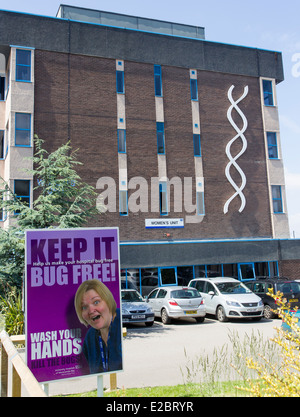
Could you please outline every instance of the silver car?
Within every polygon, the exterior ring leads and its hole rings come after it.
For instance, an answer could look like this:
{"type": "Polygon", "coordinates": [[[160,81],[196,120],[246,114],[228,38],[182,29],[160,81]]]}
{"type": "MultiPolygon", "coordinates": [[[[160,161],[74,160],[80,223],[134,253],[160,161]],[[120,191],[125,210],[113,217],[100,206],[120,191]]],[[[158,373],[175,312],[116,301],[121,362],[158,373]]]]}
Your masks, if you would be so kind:
{"type": "Polygon", "coordinates": [[[204,298],[205,300],[206,310],[207,314],[216,315],[219,321],[223,322],[231,318],[235,319],[240,318],[251,318],[255,320],[259,320],[263,317],[264,306],[260,297],[256,295],[245,285],[236,279],[224,277],[215,277],[213,278],[198,278],[190,281],[189,286],[197,289],[204,298]]]}
{"type": "Polygon", "coordinates": [[[122,289],[121,292],[122,316],[122,320],[123,324],[140,323],[144,323],[148,327],[153,325],[154,321],[154,314],[152,309],[150,305],[146,304],[145,300],[142,297],[136,290],[132,289],[122,289]]]}
{"type": "Polygon", "coordinates": [[[195,318],[198,323],[203,323],[206,313],[205,305],[203,298],[196,289],[179,286],[166,286],[152,290],[146,298],[147,303],[152,307],[155,317],[161,317],[163,324],[169,324],[172,318],[177,318],[175,319],[191,317],[195,318]]]}

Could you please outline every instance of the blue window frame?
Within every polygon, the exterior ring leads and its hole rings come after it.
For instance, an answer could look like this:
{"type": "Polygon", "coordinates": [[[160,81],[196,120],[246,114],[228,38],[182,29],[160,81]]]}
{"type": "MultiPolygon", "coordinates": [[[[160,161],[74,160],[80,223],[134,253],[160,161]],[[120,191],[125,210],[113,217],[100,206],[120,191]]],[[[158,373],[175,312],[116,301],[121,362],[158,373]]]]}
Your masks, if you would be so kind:
{"type": "Polygon", "coordinates": [[[126,153],[126,130],[124,129],[118,129],[118,152],[121,153],[126,153]]]}
{"type": "Polygon", "coordinates": [[[154,82],[155,92],[155,96],[162,97],[162,79],[161,66],[159,65],[154,65],[154,82]]]}
{"type": "Polygon", "coordinates": [[[277,140],[277,136],[276,132],[267,132],[268,153],[269,158],[272,159],[278,159],[278,151],[277,140]]]}
{"type": "MultiPolygon", "coordinates": [[[[14,192],[17,197],[18,198],[24,203],[30,206],[30,180],[14,180],[14,192]]],[[[18,212],[15,212],[15,214],[18,214],[18,212]]]]}
{"type": "Polygon", "coordinates": [[[168,214],[168,210],[167,191],[167,183],[165,182],[161,182],[159,185],[159,202],[160,214],[162,215],[166,215],[168,214]]]}
{"type": "Polygon", "coordinates": [[[25,113],[16,113],[15,116],[15,145],[18,146],[27,147],[31,146],[31,114],[25,113]]]}
{"type": "Polygon", "coordinates": [[[280,185],[272,185],[272,191],[273,209],[274,213],[283,213],[282,193],[282,190],[280,185]]]}
{"type": "Polygon", "coordinates": [[[31,51],[29,50],[17,49],[16,52],[16,81],[30,82],[31,80],[31,51]]]}
{"type": "Polygon", "coordinates": [[[124,94],[125,90],[124,85],[124,71],[117,70],[116,73],[116,83],[117,93],[120,94],[124,94]]]}
{"type": "Polygon", "coordinates": [[[162,122],[158,122],[156,123],[157,131],[157,150],[158,154],[164,154],[165,152],[165,140],[164,127],[164,123],[162,122]]]}
{"type": "Polygon", "coordinates": [[[160,282],[161,286],[176,285],[177,285],[177,268],[175,267],[162,267],[158,269],[160,280],[160,282]]]}
{"type": "Polygon", "coordinates": [[[200,134],[193,134],[194,151],[194,156],[202,157],[201,156],[201,147],[200,134]]]}
{"type": "Polygon", "coordinates": [[[273,90],[272,81],[268,80],[263,80],[263,86],[264,104],[267,106],[274,106],[273,90]]]}
{"type": "Polygon", "coordinates": [[[238,267],[239,280],[243,281],[244,280],[252,280],[256,278],[255,269],[254,263],[240,263],[239,262],[238,267]]]}
{"type": "Polygon", "coordinates": [[[196,101],[198,100],[198,94],[197,79],[190,79],[190,84],[191,96],[191,100],[196,101]]]}
{"type": "Polygon", "coordinates": [[[121,216],[127,216],[128,214],[128,194],[127,190],[120,190],[119,193],[119,211],[121,216]]]}

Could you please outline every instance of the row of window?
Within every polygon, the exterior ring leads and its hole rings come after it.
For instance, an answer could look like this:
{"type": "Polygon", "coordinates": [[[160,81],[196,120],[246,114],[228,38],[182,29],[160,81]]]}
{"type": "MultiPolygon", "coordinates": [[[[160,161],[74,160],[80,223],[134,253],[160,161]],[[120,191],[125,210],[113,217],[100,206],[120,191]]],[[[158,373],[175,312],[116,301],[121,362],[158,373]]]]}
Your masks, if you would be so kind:
{"type": "MultiPolygon", "coordinates": [[[[30,205],[30,180],[14,180],[14,191],[15,195],[23,201],[30,205]]],[[[281,186],[273,185],[272,189],[273,209],[274,213],[283,213],[283,208],[282,195],[281,186]]],[[[159,183],[159,199],[160,215],[167,215],[168,213],[167,188],[165,183],[159,183]]],[[[120,190],[119,195],[120,215],[128,215],[128,194],[127,190],[120,190]]],[[[199,192],[197,195],[197,214],[202,215],[201,211],[203,206],[203,193],[199,192]]],[[[0,220],[3,220],[3,213],[0,213],[0,220]]]]}
{"type": "Polygon", "coordinates": [[[169,285],[188,285],[189,281],[195,278],[204,277],[214,277],[218,276],[227,277],[233,277],[242,281],[245,280],[254,279],[259,276],[278,276],[278,262],[274,261],[272,262],[249,262],[229,264],[205,265],[181,266],[176,266],[149,268],[145,268],[121,269],[121,284],[122,288],[136,289],[144,296],[148,295],[151,290],[157,287],[169,285]]]}

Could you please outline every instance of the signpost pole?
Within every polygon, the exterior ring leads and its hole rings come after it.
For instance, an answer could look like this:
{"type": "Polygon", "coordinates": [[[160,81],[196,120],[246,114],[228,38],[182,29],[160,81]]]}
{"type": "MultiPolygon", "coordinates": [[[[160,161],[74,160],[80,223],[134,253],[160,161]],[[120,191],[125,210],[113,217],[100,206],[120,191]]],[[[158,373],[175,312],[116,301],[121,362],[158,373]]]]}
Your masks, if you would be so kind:
{"type": "Polygon", "coordinates": [[[103,377],[102,375],[98,375],[97,378],[97,397],[103,397],[103,377]]]}

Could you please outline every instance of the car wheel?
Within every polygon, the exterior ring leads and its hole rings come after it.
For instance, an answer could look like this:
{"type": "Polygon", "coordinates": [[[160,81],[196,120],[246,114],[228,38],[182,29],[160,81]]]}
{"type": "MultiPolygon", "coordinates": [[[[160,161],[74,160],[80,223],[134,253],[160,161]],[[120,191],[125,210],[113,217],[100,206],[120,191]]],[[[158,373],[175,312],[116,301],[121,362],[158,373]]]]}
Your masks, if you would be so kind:
{"type": "Polygon", "coordinates": [[[197,323],[203,323],[205,319],[205,317],[197,317],[195,318],[197,323]]]}
{"type": "Polygon", "coordinates": [[[151,327],[154,323],[154,321],[150,322],[145,322],[145,324],[147,327],[151,327]]]}
{"type": "Polygon", "coordinates": [[[227,319],[224,308],[221,306],[220,305],[217,309],[217,319],[221,322],[226,322],[227,320],[227,319]]]}
{"type": "Polygon", "coordinates": [[[166,309],[163,309],[161,313],[161,316],[163,324],[169,324],[171,321],[170,317],[169,317],[167,312],[166,309]]]}
{"type": "Polygon", "coordinates": [[[264,308],[264,317],[267,319],[272,319],[276,316],[275,315],[272,310],[270,306],[269,305],[265,305],[264,308]]]}

